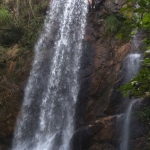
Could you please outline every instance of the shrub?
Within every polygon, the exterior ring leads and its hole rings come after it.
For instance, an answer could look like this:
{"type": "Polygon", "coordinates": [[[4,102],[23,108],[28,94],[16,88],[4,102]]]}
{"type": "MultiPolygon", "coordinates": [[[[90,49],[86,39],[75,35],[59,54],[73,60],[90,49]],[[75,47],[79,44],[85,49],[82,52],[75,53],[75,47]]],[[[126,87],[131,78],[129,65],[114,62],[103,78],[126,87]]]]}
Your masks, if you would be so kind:
{"type": "Polygon", "coordinates": [[[0,7],[0,28],[1,26],[0,30],[11,26],[13,23],[13,16],[9,11],[2,7],[0,7]]]}
{"type": "Polygon", "coordinates": [[[21,38],[22,37],[22,33],[21,28],[13,26],[10,28],[5,30],[1,30],[0,33],[0,45],[6,46],[10,46],[15,43],[19,43],[18,42],[21,38]]]}
{"type": "Polygon", "coordinates": [[[105,30],[107,34],[112,34],[117,33],[117,32],[119,29],[120,24],[121,24],[117,17],[114,15],[112,14],[106,18],[105,23],[105,30]]]}

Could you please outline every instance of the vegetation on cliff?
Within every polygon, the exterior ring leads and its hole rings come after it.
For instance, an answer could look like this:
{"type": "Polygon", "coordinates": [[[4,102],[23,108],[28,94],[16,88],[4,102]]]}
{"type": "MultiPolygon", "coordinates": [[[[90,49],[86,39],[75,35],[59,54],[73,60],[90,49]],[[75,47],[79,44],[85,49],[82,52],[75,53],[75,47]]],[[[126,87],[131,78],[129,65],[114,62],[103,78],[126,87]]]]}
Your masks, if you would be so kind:
{"type": "MultiPolygon", "coordinates": [[[[150,97],[150,0],[139,0],[138,2],[135,0],[127,0],[128,4],[127,7],[123,8],[123,12],[127,11],[128,13],[130,12],[134,12],[134,14],[131,19],[134,24],[135,28],[138,30],[143,30],[145,34],[145,38],[143,41],[145,44],[144,49],[142,49],[144,54],[142,64],[142,66],[137,76],[134,77],[131,81],[120,88],[120,89],[122,92],[124,97],[126,97],[128,94],[131,99],[131,97],[144,98],[149,99],[150,97]],[[135,7],[136,4],[137,7],[135,7]]],[[[149,132],[148,135],[147,139],[149,140],[150,134],[150,125],[149,127],[150,121],[150,106],[146,106],[146,107],[139,111],[135,113],[141,120],[145,125],[149,132]]],[[[149,150],[150,146],[148,143],[148,148],[149,150]]]]}
{"type": "Polygon", "coordinates": [[[131,36],[130,34],[132,29],[134,28],[134,24],[132,24],[132,20],[130,20],[125,16],[121,13],[115,14],[114,13],[109,15],[105,18],[105,30],[106,34],[110,36],[111,35],[112,35],[116,34],[117,38],[122,40],[124,41],[128,41],[131,36]]]}
{"type": "Polygon", "coordinates": [[[23,2],[19,0],[15,1],[14,0],[6,1],[5,0],[0,2],[0,42],[1,40],[0,44],[4,46],[9,46],[15,44],[13,43],[17,43],[20,45],[24,47],[29,47],[29,48],[33,47],[34,44],[37,38],[37,36],[41,27],[43,23],[44,17],[45,16],[48,4],[48,1],[31,0],[27,0],[23,1],[23,2]]]}
{"type": "Polygon", "coordinates": [[[23,94],[24,87],[31,67],[32,58],[33,54],[33,46],[36,41],[43,24],[44,16],[45,16],[49,0],[8,0],[10,1],[4,0],[0,0],[0,127],[1,131],[0,138],[0,149],[7,149],[4,147],[9,147],[12,139],[14,128],[16,120],[16,115],[17,117],[19,111],[23,94]]]}
{"type": "Polygon", "coordinates": [[[150,97],[150,85],[149,87],[150,81],[150,32],[150,0],[138,0],[140,1],[134,0],[127,0],[123,6],[120,12],[121,13],[113,13],[109,15],[106,16],[105,21],[105,26],[106,34],[110,35],[112,34],[116,34],[117,38],[119,38],[123,40],[133,38],[133,35],[135,35],[135,31],[143,30],[145,34],[145,38],[143,41],[145,45],[144,49],[141,50],[144,52],[144,59],[143,57],[142,67],[138,75],[134,78],[128,83],[120,88],[125,98],[129,93],[130,98],[134,96],[139,98],[140,97],[150,97]]]}
{"type": "Polygon", "coordinates": [[[7,0],[3,0],[1,1],[0,2],[0,80],[1,78],[0,87],[1,85],[0,91],[0,95],[1,97],[0,102],[0,106],[4,107],[9,104],[11,98],[14,93],[15,92],[19,89],[20,83],[26,80],[27,75],[29,71],[31,62],[32,60],[32,51],[34,44],[36,41],[41,28],[43,24],[44,18],[48,5],[49,0],[43,1],[45,0],[23,0],[25,1],[17,0],[18,1],[14,0],[5,1],[7,0]]]}
{"type": "Polygon", "coordinates": [[[150,60],[149,56],[150,50],[150,29],[150,0],[139,0],[137,4],[136,1],[137,0],[128,0],[128,2],[135,2],[134,3],[134,5],[131,5],[131,3],[128,4],[127,7],[123,8],[123,11],[131,11],[135,13],[131,18],[134,25],[137,29],[138,30],[144,30],[146,34],[145,37],[144,41],[145,45],[144,59],[142,65],[142,67],[138,75],[134,78],[128,83],[125,86],[121,87],[121,90],[123,90],[123,94],[125,97],[128,93],[129,94],[131,98],[132,96],[141,97],[150,97],[150,85],[149,87],[150,81],[150,60]],[[136,7],[135,8],[135,3],[138,6],[136,7]]]}

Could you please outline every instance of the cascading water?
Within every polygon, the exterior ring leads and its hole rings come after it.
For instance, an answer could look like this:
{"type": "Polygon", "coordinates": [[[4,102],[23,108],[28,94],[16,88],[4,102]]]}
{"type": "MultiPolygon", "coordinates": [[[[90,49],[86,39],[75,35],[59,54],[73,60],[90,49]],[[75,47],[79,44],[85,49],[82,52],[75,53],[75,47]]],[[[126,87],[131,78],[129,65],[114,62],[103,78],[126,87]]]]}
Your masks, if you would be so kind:
{"type": "Polygon", "coordinates": [[[133,53],[128,55],[126,60],[125,65],[126,70],[124,71],[126,71],[125,74],[125,82],[128,82],[135,76],[135,74],[136,76],[139,71],[141,63],[141,54],[137,53],[133,53]]]}
{"type": "Polygon", "coordinates": [[[128,150],[129,148],[128,149],[129,145],[129,141],[130,133],[129,135],[130,130],[130,126],[131,124],[130,123],[131,121],[132,107],[138,100],[132,100],[130,103],[126,112],[126,114],[123,127],[123,136],[121,146],[121,150],[128,150]]]}
{"type": "MultiPolygon", "coordinates": [[[[132,107],[135,103],[136,102],[138,101],[136,100],[130,100],[127,98],[126,97],[126,101],[129,102],[129,103],[126,113],[124,117],[124,122],[123,126],[122,139],[120,147],[121,150],[129,150],[129,146],[130,128],[131,117],[132,111],[132,107]]],[[[136,53],[134,54],[129,54],[129,56],[127,58],[126,63],[126,67],[125,82],[127,82],[131,80],[134,76],[135,75],[137,74],[140,68],[141,62],[141,54],[136,53]]]]}
{"type": "Polygon", "coordinates": [[[75,106],[79,89],[78,72],[80,64],[80,60],[82,53],[82,41],[84,34],[84,27],[85,29],[88,0],[53,0],[50,5],[50,9],[47,15],[44,26],[44,30],[39,39],[35,47],[35,57],[29,79],[26,87],[23,105],[17,123],[13,143],[12,150],[70,150],[69,144],[73,133],[74,127],[74,120],[75,106]]]}

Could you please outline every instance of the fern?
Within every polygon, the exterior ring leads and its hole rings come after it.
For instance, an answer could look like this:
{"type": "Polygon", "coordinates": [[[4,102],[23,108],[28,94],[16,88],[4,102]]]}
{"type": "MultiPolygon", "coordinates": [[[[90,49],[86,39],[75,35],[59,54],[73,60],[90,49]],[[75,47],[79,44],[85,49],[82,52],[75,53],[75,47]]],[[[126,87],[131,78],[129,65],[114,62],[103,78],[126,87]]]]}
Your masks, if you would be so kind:
{"type": "Polygon", "coordinates": [[[107,34],[112,34],[117,33],[118,29],[119,31],[119,25],[120,27],[121,23],[117,18],[116,16],[112,14],[113,15],[108,16],[105,21],[105,30],[107,34]]]}

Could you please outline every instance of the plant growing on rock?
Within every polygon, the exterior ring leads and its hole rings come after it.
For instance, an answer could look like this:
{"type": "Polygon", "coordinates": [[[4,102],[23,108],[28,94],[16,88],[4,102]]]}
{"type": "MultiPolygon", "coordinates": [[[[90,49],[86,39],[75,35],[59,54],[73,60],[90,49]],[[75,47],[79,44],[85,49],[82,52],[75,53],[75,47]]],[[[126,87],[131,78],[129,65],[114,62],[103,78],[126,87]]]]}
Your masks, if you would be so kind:
{"type": "MultiPolygon", "coordinates": [[[[134,15],[129,19],[132,20],[133,20],[134,25],[137,30],[142,30],[146,31],[146,36],[144,41],[145,43],[145,48],[144,57],[143,61],[142,66],[137,76],[136,76],[128,83],[121,87],[120,88],[121,92],[122,91],[124,97],[126,97],[129,93],[129,96],[130,98],[134,96],[135,97],[141,97],[150,99],[150,0],[138,0],[140,1],[133,0],[129,0],[126,2],[130,4],[130,7],[127,7],[123,8],[123,11],[128,11],[128,13],[132,11],[132,12],[136,14],[134,15]],[[138,7],[135,7],[135,3],[136,5],[138,7]]],[[[139,118],[145,125],[148,129],[148,130],[150,134],[150,125],[149,127],[150,121],[150,107],[148,106],[142,110],[137,112],[136,113],[139,118]]],[[[148,133],[148,135],[147,139],[149,140],[150,135],[148,133]]],[[[149,144],[147,148],[149,149],[149,144]]]]}
{"type": "Polygon", "coordinates": [[[112,34],[117,33],[118,30],[120,25],[121,25],[121,23],[118,19],[117,16],[116,16],[113,14],[112,14],[108,16],[105,21],[105,30],[107,34],[112,34]]]}
{"type": "Polygon", "coordinates": [[[150,58],[148,57],[147,56],[149,52],[150,51],[146,51],[145,53],[145,57],[147,57],[143,60],[142,67],[142,68],[138,74],[138,75],[133,78],[130,82],[121,87],[120,88],[121,92],[122,91],[124,97],[126,97],[129,93],[129,97],[133,97],[134,96],[139,98],[140,97],[150,97],[150,67],[149,69],[150,65],[150,58]]]}
{"type": "Polygon", "coordinates": [[[5,0],[1,2],[0,3],[0,38],[1,36],[0,43],[2,45],[9,46],[15,44],[13,43],[17,43],[19,44],[23,47],[33,48],[33,46],[37,38],[38,33],[40,29],[43,24],[43,22],[47,7],[49,1],[48,0],[44,1],[34,0],[24,0],[22,3],[20,0],[14,1],[8,1],[6,2],[5,0]]]}
{"type": "Polygon", "coordinates": [[[116,35],[118,39],[129,40],[131,36],[130,34],[132,29],[134,28],[134,23],[133,25],[132,20],[130,20],[124,16],[123,17],[122,13],[118,13],[120,14],[112,14],[106,17],[105,22],[105,30],[106,34],[112,35],[116,35]]]}
{"type": "Polygon", "coordinates": [[[6,29],[7,28],[11,26],[14,20],[13,19],[13,15],[6,9],[2,7],[0,7],[0,30],[6,29]]]}
{"type": "Polygon", "coordinates": [[[131,2],[139,6],[137,7],[136,8],[133,4],[128,10],[128,8],[124,8],[124,10],[132,11],[136,13],[136,16],[134,16],[131,18],[133,21],[135,26],[138,30],[143,29],[147,32],[146,37],[144,41],[145,41],[146,49],[144,56],[145,56],[142,64],[142,68],[137,76],[134,78],[128,83],[120,88],[120,90],[122,90],[124,96],[126,96],[128,92],[130,97],[134,96],[139,97],[150,97],[150,60],[149,54],[150,54],[150,35],[149,37],[150,29],[150,0],[139,0],[137,4],[135,3],[138,1],[134,0],[128,0],[127,3],[131,2]]]}

